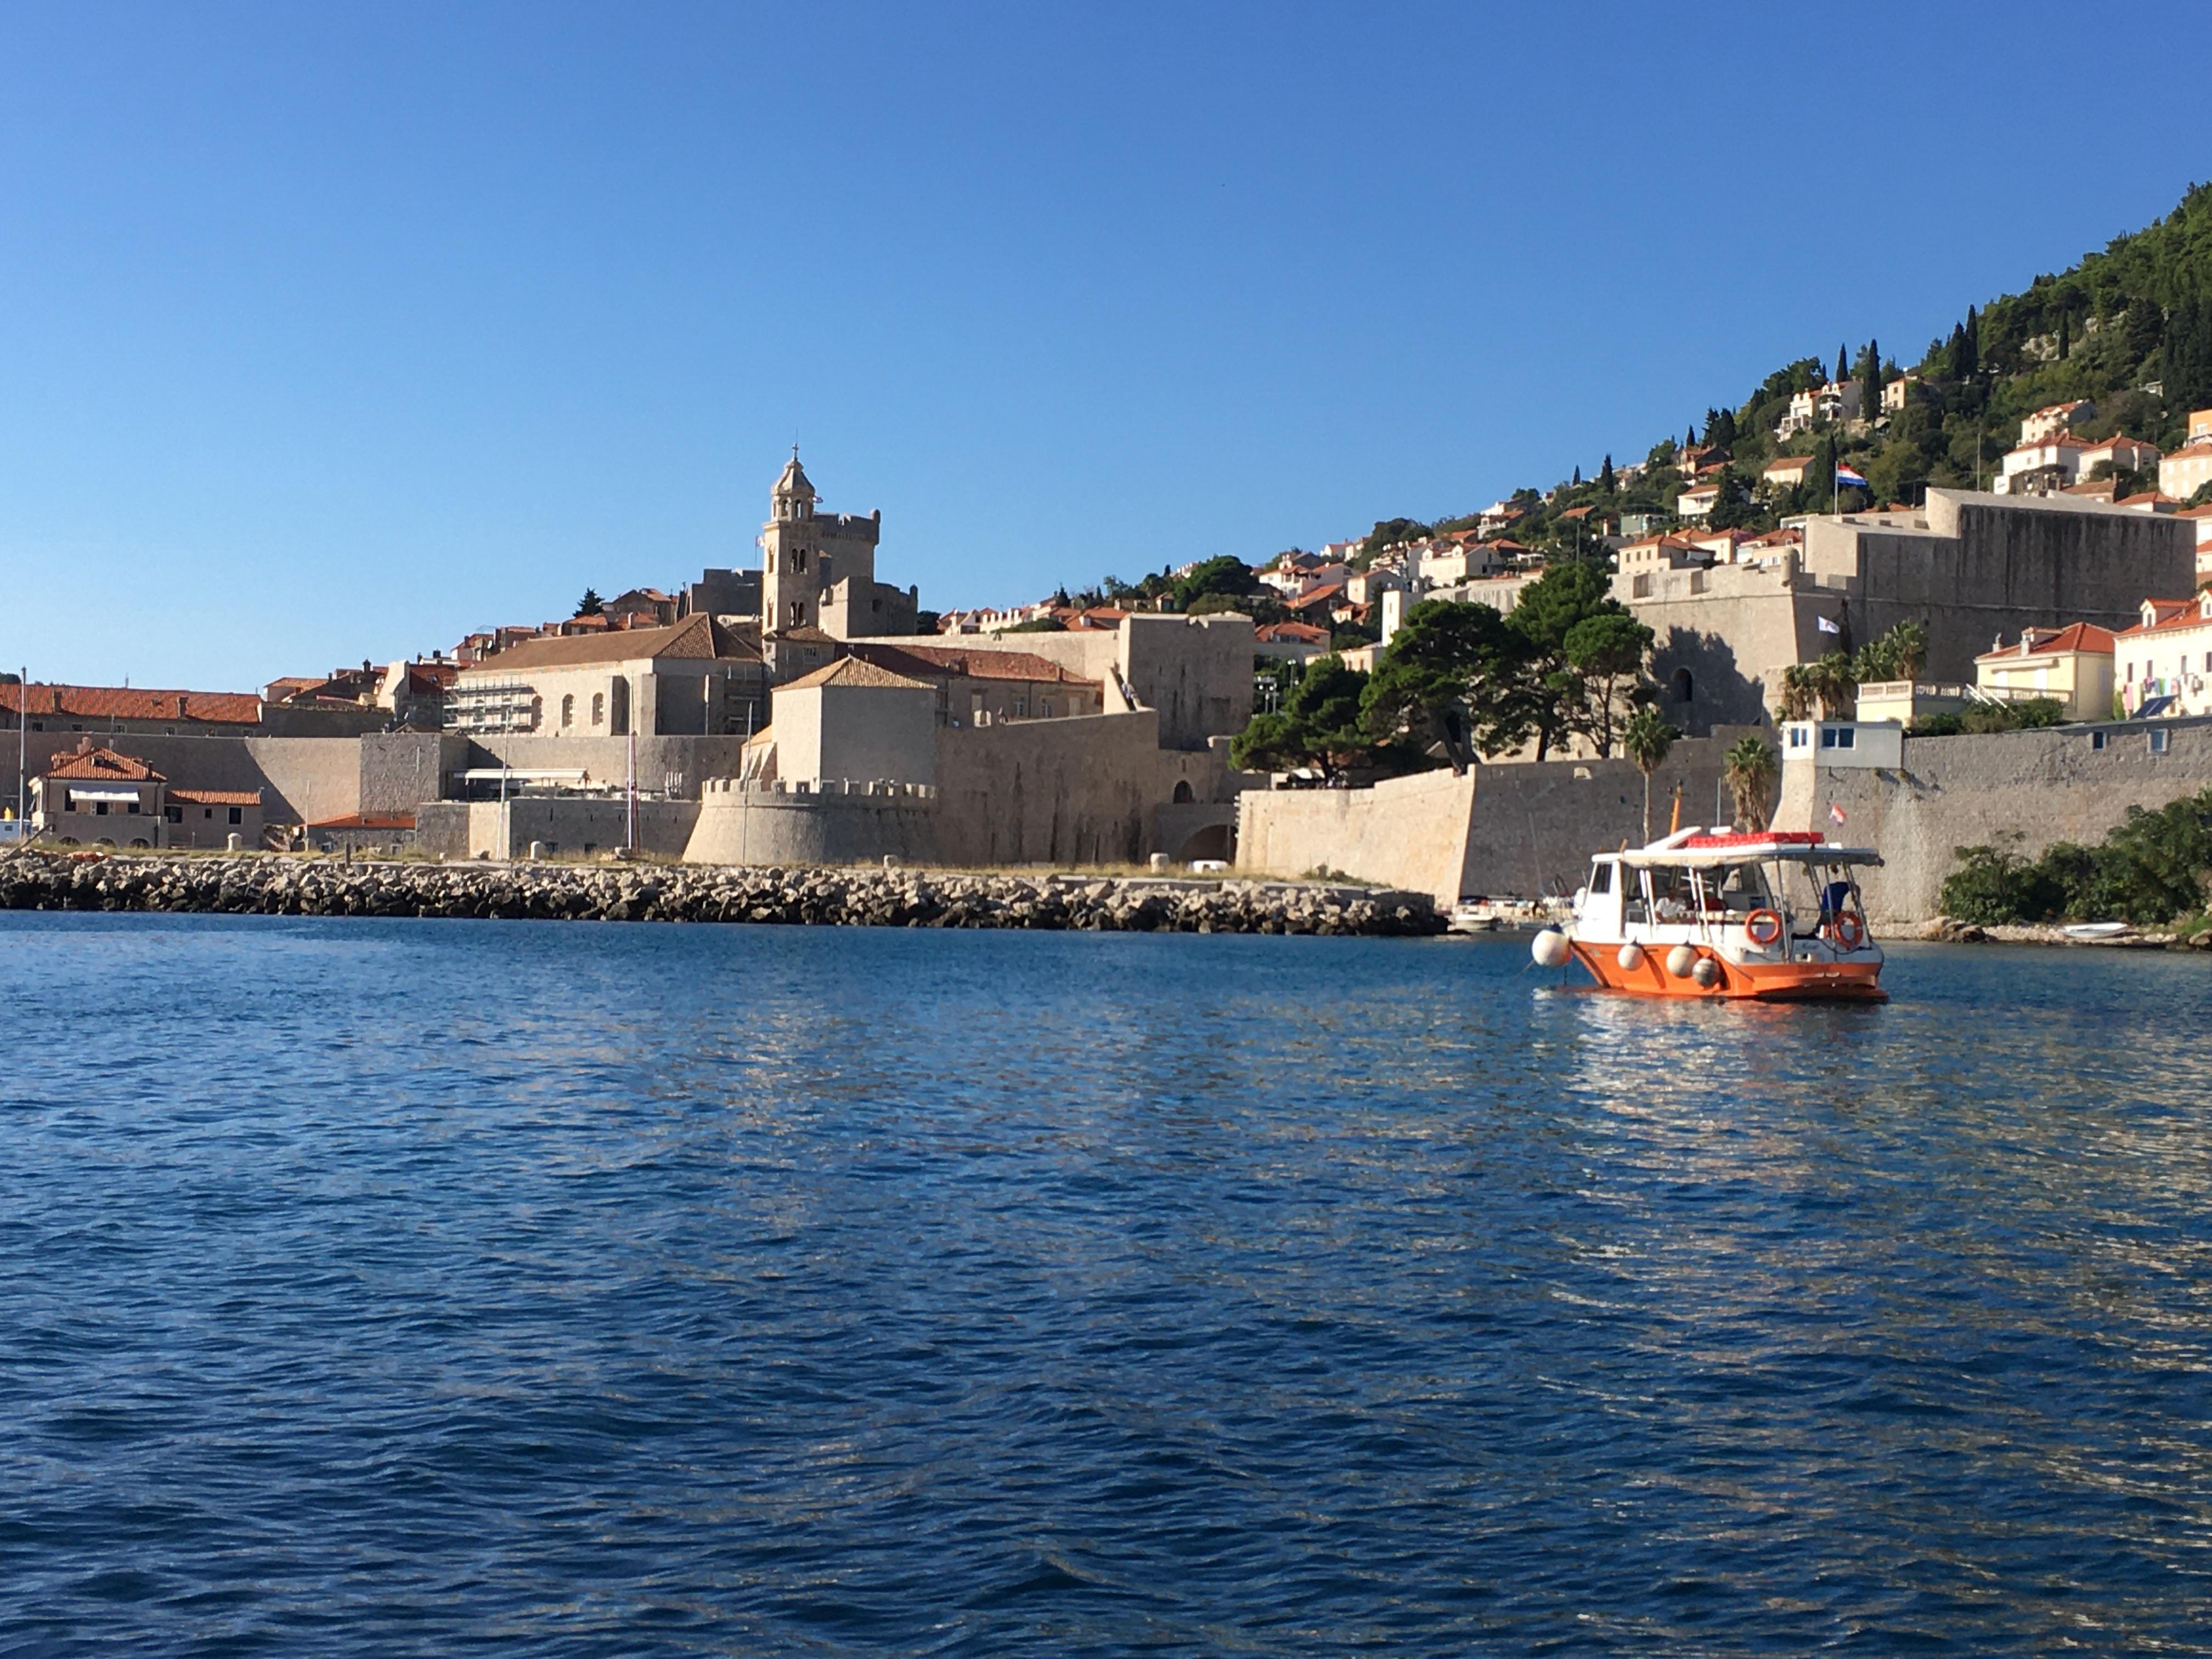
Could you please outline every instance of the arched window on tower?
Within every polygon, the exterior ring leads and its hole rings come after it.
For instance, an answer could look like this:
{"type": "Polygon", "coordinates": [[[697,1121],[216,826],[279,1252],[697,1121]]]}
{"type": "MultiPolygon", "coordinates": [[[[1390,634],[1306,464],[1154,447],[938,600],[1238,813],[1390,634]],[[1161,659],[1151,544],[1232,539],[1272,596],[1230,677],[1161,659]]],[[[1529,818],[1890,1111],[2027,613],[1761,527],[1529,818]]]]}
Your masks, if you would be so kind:
{"type": "Polygon", "coordinates": [[[573,695],[564,695],[561,702],[560,726],[565,730],[572,727],[574,723],[575,698],[573,695]]]}
{"type": "Polygon", "coordinates": [[[1686,668],[1677,668],[1671,678],[1671,688],[1674,702],[1686,704],[1693,700],[1694,683],[1691,672],[1686,668]]]}

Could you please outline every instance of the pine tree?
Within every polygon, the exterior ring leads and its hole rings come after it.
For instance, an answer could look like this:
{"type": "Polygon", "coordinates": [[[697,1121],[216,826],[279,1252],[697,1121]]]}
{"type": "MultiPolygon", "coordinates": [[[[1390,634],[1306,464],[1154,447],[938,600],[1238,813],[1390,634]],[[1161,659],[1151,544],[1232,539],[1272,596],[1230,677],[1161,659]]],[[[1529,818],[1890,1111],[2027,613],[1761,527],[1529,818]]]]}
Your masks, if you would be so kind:
{"type": "Polygon", "coordinates": [[[587,587],[579,603],[574,614],[578,617],[597,617],[604,614],[604,603],[600,596],[593,589],[587,587]]]}

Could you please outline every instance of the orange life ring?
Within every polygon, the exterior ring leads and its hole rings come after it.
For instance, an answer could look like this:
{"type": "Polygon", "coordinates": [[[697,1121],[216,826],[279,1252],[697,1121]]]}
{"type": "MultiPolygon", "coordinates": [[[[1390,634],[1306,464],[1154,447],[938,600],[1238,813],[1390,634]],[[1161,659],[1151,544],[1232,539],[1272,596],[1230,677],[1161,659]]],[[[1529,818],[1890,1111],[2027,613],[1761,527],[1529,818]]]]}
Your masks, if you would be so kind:
{"type": "Polygon", "coordinates": [[[1752,912],[1745,922],[1746,933],[1751,942],[1763,947],[1773,945],[1782,939],[1784,929],[1783,917],[1772,908],[1761,908],[1752,912]]]}
{"type": "Polygon", "coordinates": [[[1865,941],[1866,931],[1863,922],[1856,915],[1847,911],[1838,911],[1833,918],[1831,926],[1836,943],[1844,951],[1855,951],[1865,941]]]}

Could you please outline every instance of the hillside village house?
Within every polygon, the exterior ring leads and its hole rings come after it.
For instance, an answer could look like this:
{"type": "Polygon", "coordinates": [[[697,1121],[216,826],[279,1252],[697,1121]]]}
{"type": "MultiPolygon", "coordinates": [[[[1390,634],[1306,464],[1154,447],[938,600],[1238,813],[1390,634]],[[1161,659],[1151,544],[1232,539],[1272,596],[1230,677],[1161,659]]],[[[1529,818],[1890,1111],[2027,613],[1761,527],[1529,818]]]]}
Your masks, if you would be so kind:
{"type": "Polygon", "coordinates": [[[767,722],[768,669],[750,635],[700,613],[670,627],[611,631],[600,635],[524,640],[458,672],[444,696],[449,730],[468,736],[528,732],[584,737],[743,734],[767,722]]]}
{"type": "Polygon", "coordinates": [[[2187,438],[2182,447],[2161,459],[2159,466],[2159,489],[2161,494],[2185,503],[2212,480],[2212,409],[2192,411],[2189,416],[2187,438]]]}
{"type": "Polygon", "coordinates": [[[2063,704],[2068,720],[2108,720],[2112,714],[2115,673],[2115,635],[2093,623],[2077,623],[2063,629],[2029,628],[2009,647],[2002,643],[1976,659],[1976,684],[1980,689],[2012,697],[2053,697],[2063,704]]]}
{"type": "Polygon", "coordinates": [[[2159,465],[2157,447],[2122,435],[2095,443],[2086,442],[2063,433],[2021,444],[2004,455],[1999,477],[1992,483],[1993,493],[2002,495],[2055,494],[2085,480],[2101,465],[2112,471],[2148,472],[2159,465]]]}
{"type": "Polygon", "coordinates": [[[2142,602],[2140,623],[2116,635],[2114,648],[2122,708],[2128,718],[2197,715],[2212,709],[2212,590],[2185,599],[2147,599],[2142,602]]]}
{"type": "Polygon", "coordinates": [[[1905,374],[1885,383],[1882,388],[1881,401],[1881,410],[1885,415],[1896,413],[1905,408],[1912,394],[1912,388],[1920,384],[1920,377],[1913,374],[1905,374]]]}
{"type": "Polygon", "coordinates": [[[144,848],[223,848],[234,834],[247,847],[259,847],[263,832],[260,793],[168,787],[166,778],[142,760],[91,744],[88,737],[77,750],[54,754],[47,769],[32,781],[32,824],[59,842],[144,848]]]}
{"type": "Polygon", "coordinates": [[[2087,400],[2075,400],[2046,406],[2033,412],[2023,419],[2020,436],[2021,445],[2033,445],[2068,433],[2075,421],[2093,419],[2096,412],[2094,404],[2087,400]]]}
{"type": "Polygon", "coordinates": [[[1856,379],[1829,384],[1793,393],[1789,410],[1777,428],[1777,437],[1785,438],[1813,428],[1817,423],[1848,422],[1860,417],[1863,398],[1863,381],[1856,379]]]}
{"type": "Polygon", "coordinates": [[[1761,484],[1774,490],[1786,489],[1802,484],[1816,458],[1810,456],[1791,456],[1779,458],[1769,463],[1762,469],[1760,478],[1761,484]]]}
{"type": "Polygon", "coordinates": [[[1711,513],[1717,498],[1718,489],[1717,485],[1700,485],[1682,492],[1677,496],[1677,515],[1687,519],[1702,519],[1711,513]]]}

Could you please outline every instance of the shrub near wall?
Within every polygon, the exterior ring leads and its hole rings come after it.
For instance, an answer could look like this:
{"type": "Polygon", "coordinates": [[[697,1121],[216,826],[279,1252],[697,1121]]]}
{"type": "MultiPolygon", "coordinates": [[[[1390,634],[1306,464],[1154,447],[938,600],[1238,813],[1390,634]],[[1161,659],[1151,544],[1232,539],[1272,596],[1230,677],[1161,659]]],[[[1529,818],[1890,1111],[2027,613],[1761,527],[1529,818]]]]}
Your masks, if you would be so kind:
{"type": "Polygon", "coordinates": [[[1955,848],[1960,867],[1942,884],[1942,902],[1945,915],[1977,924],[2115,920],[2148,926],[2203,911],[2212,888],[2212,789],[2151,811],[2131,806],[2124,823],[2095,847],[2058,842],[2033,860],[2019,856],[2017,836],[2008,843],[1955,848]]]}

